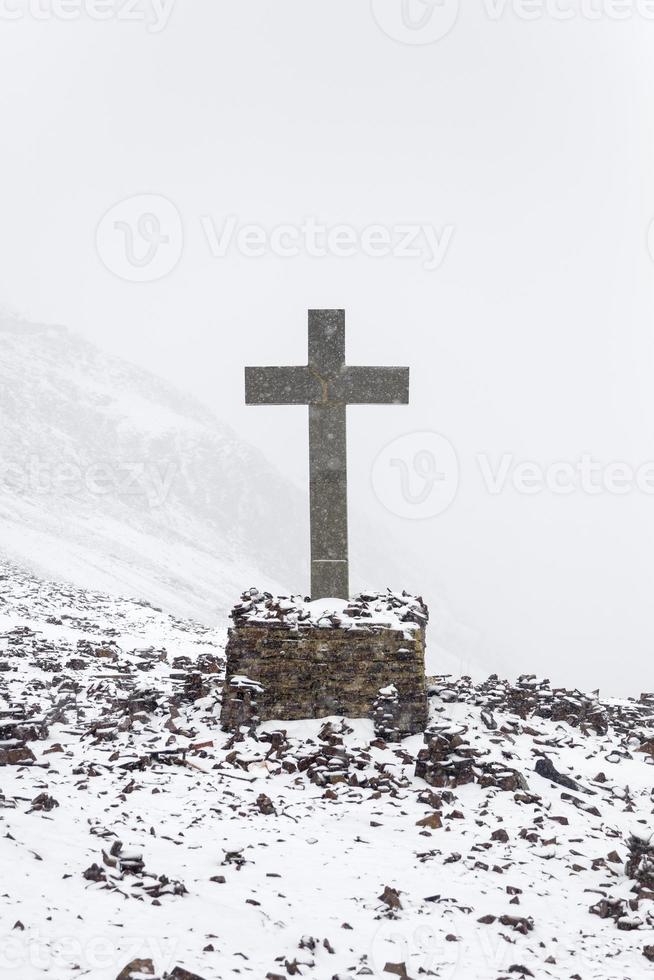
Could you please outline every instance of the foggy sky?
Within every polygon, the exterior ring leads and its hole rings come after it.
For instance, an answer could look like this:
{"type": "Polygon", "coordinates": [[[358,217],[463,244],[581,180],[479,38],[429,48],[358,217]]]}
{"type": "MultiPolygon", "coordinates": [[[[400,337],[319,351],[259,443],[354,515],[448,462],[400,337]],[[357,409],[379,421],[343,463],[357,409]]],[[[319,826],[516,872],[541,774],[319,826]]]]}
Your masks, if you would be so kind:
{"type": "MultiPolygon", "coordinates": [[[[0,23],[0,224],[1,304],[34,319],[60,323],[192,391],[303,486],[307,479],[306,408],[245,408],[242,365],[305,363],[307,308],[345,307],[349,363],[411,365],[411,405],[348,409],[350,498],[376,526],[379,539],[390,533],[414,565],[413,589],[445,596],[456,619],[477,635],[476,659],[549,676],[555,681],[634,695],[653,688],[654,496],[636,488],[628,493],[487,492],[478,457],[498,461],[575,464],[586,454],[606,466],[620,461],[635,468],[654,459],[654,263],[646,244],[654,212],[654,21],[642,17],[527,21],[510,12],[494,21],[481,1],[464,6],[450,34],[430,44],[405,44],[384,34],[367,2],[218,3],[214,0],[177,0],[163,29],[154,33],[145,21],[37,19],[32,13],[0,23]],[[425,268],[425,257],[243,255],[232,246],[222,258],[212,255],[205,231],[209,219],[219,232],[230,214],[241,224],[298,227],[309,218],[328,226],[423,225],[452,235],[440,268],[425,268]],[[452,443],[461,469],[458,493],[444,514],[411,521],[383,506],[371,480],[372,462],[391,440],[414,432],[439,432],[452,443]],[[129,282],[108,270],[96,248],[97,224],[116,203],[143,194],[164,196],[180,214],[184,249],[171,273],[153,282],[129,282]]],[[[393,580],[394,542],[378,586],[393,580]]]]}

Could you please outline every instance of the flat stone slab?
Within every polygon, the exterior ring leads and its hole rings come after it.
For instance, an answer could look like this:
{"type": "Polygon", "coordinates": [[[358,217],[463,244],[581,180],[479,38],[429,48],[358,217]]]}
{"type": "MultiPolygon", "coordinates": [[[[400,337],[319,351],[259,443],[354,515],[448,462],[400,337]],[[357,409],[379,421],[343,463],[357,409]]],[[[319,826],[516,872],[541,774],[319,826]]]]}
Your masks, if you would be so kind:
{"type": "Polygon", "coordinates": [[[325,599],[312,602],[301,597],[277,597],[250,589],[232,611],[233,626],[229,631],[225,685],[221,717],[222,728],[234,731],[243,726],[250,728],[261,722],[320,718],[336,715],[373,719],[378,736],[390,741],[424,730],[427,723],[427,703],[425,679],[425,629],[429,612],[420,598],[390,592],[360,595],[351,600],[325,599]]]}

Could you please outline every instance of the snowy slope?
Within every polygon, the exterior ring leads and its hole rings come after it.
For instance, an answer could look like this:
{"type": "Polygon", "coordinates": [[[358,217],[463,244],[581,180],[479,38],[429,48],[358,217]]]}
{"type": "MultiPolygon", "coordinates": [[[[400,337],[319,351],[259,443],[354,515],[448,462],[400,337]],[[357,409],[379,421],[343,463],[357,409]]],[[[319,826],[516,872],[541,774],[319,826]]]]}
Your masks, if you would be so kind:
{"type": "Polygon", "coordinates": [[[216,980],[227,977],[279,978],[436,977],[446,980],[511,980],[516,977],[636,980],[652,975],[654,951],[654,856],[644,843],[653,832],[654,699],[599,701],[595,696],[556,690],[532,677],[511,685],[493,678],[477,688],[466,680],[432,679],[430,750],[418,735],[397,746],[376,741],[368,721],[335,718],[325,721],[268,724],[238,740],[219,730],[224,633],[158,612],[146,605],[46,583],[6,565],[0,567],[0,760],[14,763],[0,768],[0,976],[23,980],[152,976],[216,980]],[[120,972],[138,958],[140,972],[120,972]]]}
{"type": "Polygon", "coordinates": [[[303,496],[261,457],[199,403],[146,372],[102,352],[64,328],[34,325],[6,318],[0,324],[0,546],[7,555],[53,577],[70,580],[87,587],[144,597],[178,612],[207,619],[228,608],[247,583],[255,580],[270,587],[291,582],[300,587],[306,576],[307,513],[303,496]]]}

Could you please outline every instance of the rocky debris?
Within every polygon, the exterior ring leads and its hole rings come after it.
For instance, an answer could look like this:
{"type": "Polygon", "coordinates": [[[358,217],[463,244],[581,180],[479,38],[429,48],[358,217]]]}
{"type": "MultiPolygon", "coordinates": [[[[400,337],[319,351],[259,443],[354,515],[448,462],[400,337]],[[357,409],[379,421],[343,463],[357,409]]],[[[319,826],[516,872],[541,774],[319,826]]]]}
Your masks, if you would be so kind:
{"type": "Polygon", "coordinates": [[[431,830],[436,830],[441,829],[443,825],[442,820],[442,814],[438,811],[434,811],[416,822],[416,826],[417,826],[431,830]]]}
{"type": "MultiPolygon", "coordinates": [[[[494,677],[479,685],[466,678],[430,677],[428,733],[399,741],[392,682],[380,676],[370,689],[376,719],[349,718],[336,711],[326,719],[257,722],[260,687],[248,671],[229,692],[248,691],[254,709],[232,733],[220,732],[223,635],[136,604],[18,578],[3,590],[4,633],[0,640],[0,718],[3,745],[30,751],[31,757],[1,770],[0,841],[3,882],[0,904],[10,935],[54,964],[58,975],[93,974],[94,964],[83,958],[102,922],[115,948],[108,977],[151,956],[151,980],[237,975],[326,977],[459,975],[469,980],[517,976],[622,978],[642,975],[652,957],[652,858],[648,835],[653,806],[654,697],[617,700],[558,689],[530,674],[513,683],[494,677]],[[341,924],[336,935],[316,927],[298,943],[297,921],[308,914],[315,920],[341,924]],[[83,952],[57,951],[50,937],[69,935],[73,924],[83,952]],[[542,760],[574,784],[553,781],[542,760]],[[40,659],[64,665],[54,673],[37,664],[40,659]],[[136,924],[147,912],[149,933],[136,924]]],[[[347,615],[370,625],[366,601],[347,615]]],[[[290,624],[270,619],[267,628],[285,633],[290,624]]],[[[402,623],[402,648],[417,625],[402,623]]],[[[327,618],[319,628],[324,635],[338,628],[327,618]]]]}
{"type": "Polygon", "coordinates": [[[183,682],[183,688],[178,700],[181,703],[192,703],[200,699],[207,697],[211,692],[211,686],[207,681],[203,673],[198,670],[192,670],[185,674],[183,682]]]}
{"type": "MultiPolygon", "coordinates": [[[[257,743],[270,746],[265,752],[266,770],[272,774],[297,774],[311,783],[328,790],[340,784],[353,788],[370,789],[377,793],[395,795],[407,783],[405,775],[394,772],[393,768],[373,761],[368,743],[352,749],[345,745],[345,738],[354,731],[344,720],[338,725],[330,721],[323,724],[319,732],[317,745],[310,741],[299,744],[292,744],[287,737],[286,730],[262,730],[254,737],[257,743]]],[[[252,763],[252,758],[242,754],[240,749],[232,749],[225,758],[225,764],[246,773],[252,763]]],[[[376,746],[385,746],[382,742],[375,741],[376,746]]],[[[398,756],[403,757],[402,752],[398,749],[398,756]]]]}
{"type": "Polygon", "coordinates": [[[167,971],[162,974],[155,975],[155,967],[152,959],[148,958],[137,959],[133,960],[123,968],[116,978],[116,980],[143,980],[147,977],[153,980],[204,980],[199,975],[188,970],[180,966],[176,966],[169,972],[167,971]]]}
{"type": "Polygon", "coordinates": [[[445,724],[430,727],[425,733],[424,738],[427,747],[419,752],[415,771],[415,775],[426,780],[430,785],[438,787],[456,787],[475,781],[475,761],[481,756],[481,752],[470,745],[465,738],[467,730],[466,726],[455,727],[445,724]]]}
{"type": "Polygon", "coordinates": [[[501,925],[509,927],[513,930],[522,934],[522,935],[526,935],[534,929],[534,921],[530,918],[509,916],[505,914],[499,917],[499,921],[501,925]]]}
{"type": "Polygon", "coordinates": [[[262,793],[257,797],[256,804],[259,812],[265,815],[270,815],[276,813],[275,807],[270,798],[263,793],[262,793]]]}
{"type": "Polygon", "coordinates": [[[164,974],[164,980],[204,980],[204,978],[195,973],[193,973],[180,966],[175,966],[171,972],[164,974]]]}
{"type": "Polygon", "coordinates": [[[476,782],[485,788],[494,787],[510,792],[528,791],[528,784],[519,772],[498,761],[484,760],[489,751],[475,748],[466,739],[467,727],[454,728],[449,725],[431,726],[425,733],[426,748],[418,753],[415,771],[415,775],[423,779],[431,785],[439,788],[448,787],[452,788],[476,782]]]}
{"type": "Polygon", "coordinates": [[[175,683],[176,689],[175,703],[179,706],[212,696],[222,684],[224,675],[225,662],[224,657],[203,651],[193,662],[189,657],[175,657],[173,661],[173,667],[175,671],[171,676],[175,683]]]}
{"type": "Polygon", "coordinates": [[[58,800],[44,792],[33,799],[30,809],[27,811],[28,813],[38,811],[50,812],[50,811],[59,806],[58,800]]]}
{"type": "Polygon", "coordinates": [[[387,885],[378,899],[385,904],[389,909],[394,910],[402,909],[402,904],[400,900],[400,894],[398,890],[392,887],[387,885]]]}
{"type": "Polygon", "coordinates": [[[136,851],[124,850],[123,845],[120,841],[115,841],[109,851],[102,851],[102,867],[96,862],[83,872],[83,878],[93,883],[101,883],[103,887],[118,891],[123,895],[143,900],[144,896],[157,900],[165,896],[182,896],[188,893],[186,888],[182,882],[170,879],[165,875],[156,875],[146,872],[142,854],[136,851]]]}
{"type": "Polygon", "coordinates": [[[264,625],[274,622],[282,625],[306,628],[319,627],[368,630],[371,625],[391,626],[395,628],[399,623],[424,629],[428,620],[428,610],[422,599],[404,592],[400,594],[388,591],[377,593],[362,593],[346,602],[335,601],[333,610],[326,607],[320,599],[312,603],[310,598],[299,596],[276,596],[253,588],[243,593],[241,601],[234,606],[231,616],[236,626],[255,625],[264,625]]]}
{"type": "Polygon", "coordinates": [[[642,838],[632,834],[628,842],[629,854],[626,864],[625,872],[628,877],[636,882],[638,897],[654,900],[654,836],[648,834],[642,838]]]}
{"type": "Polygon", "coordinates": [[[391,685],[381,689],[372,706],[372,719],[377,737],[387,742],[397,742],[410,733],[402,730],[403,714],[399,693],[395,685],[391,685]]]}
{"type": "Polygon", "coordinates": [[[47,725],[44,719],[39,719],[23,717],[11,719],[7,718],[2,718],[2,713],[0,713],[0,741],[9,740],[16,740],[23,743],[31,741],[43,740],[47,739],[49,734],[47,725]]]}
{"type": "Polygon", "coordinates": [[[654,847],[650,834],[639,836],[632,833],[628,840],[629,853],[625,867],[626,878],[634,882],[631,892],[634,897],[628,898],[621,894],[611,896],[606,895],[588,910],[602,919],[612,919],[621,931],[636,931],[645,926],[649,928],[654,927],[654,858],[654,847]]]}
{"type": "Polygon", "coordinates": [[[654,703],[650,696],[642,696],[638,701],[634,699],[601,701],[599,696],[558,688],[552,688],[549,680],[539,679],[532,675],[522,675],[515,684],[492,674],[484,683],[475,685],[468,676],[453,679],[447,676],[428,678],[428,692],[446,702],[452,702],[482,705],[487,716],[498,709],[505,713],[513,714],[524,723],[531,718],[563,723],[585,734],[605,735],[611,730],[642,743],[647,742],[647,736],[638,734],[651,731],[654,724],[654,703]]]}
{"type": "Polygon", "coordinates": [[[258,704],[259,698],[264,697],[265,690],[262,685],[243,675],[235,674],[230,677],[223,690],[221,721],[222,727],[227,730],[239,733],[243,731],[252,732],[261,720],[258,704]]]}

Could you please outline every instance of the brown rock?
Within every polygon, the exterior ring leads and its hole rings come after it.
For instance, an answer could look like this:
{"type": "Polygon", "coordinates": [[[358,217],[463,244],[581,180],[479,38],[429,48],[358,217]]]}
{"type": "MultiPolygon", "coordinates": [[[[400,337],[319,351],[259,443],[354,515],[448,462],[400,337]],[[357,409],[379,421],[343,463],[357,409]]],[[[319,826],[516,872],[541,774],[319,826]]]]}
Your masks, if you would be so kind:
{"type": "Polygon", "coordinates": [[[257,806],[260,812],[265,815],[276,814],[275,808],[271,800],[262,792],[258,797],[256,801],[257,806]]]}
{"type": "Polygon", "coordinates": [[[0,766],[9,765],[25,765],[35,761],[35,757],[32,751],[26,746],[18,746],[20,747],[0,748],[0,766]]]}
{"type": "Polygon", "coordinates": [[[379,897],[380,901],[384,902],[390,909],[401,909],[402,905],[399,896],[400,893],[395,889],[389,886],[385,886],[383,893],[379,897]]]}
{"type": "Polygon", "coordinates": [[[401,978],[401,980],[411,980],[407,972],[405,962],[396,963],[386,962],[383,972],[397,976],[401,978]]]}
{"type": "Polygon", "coordinates": [[[514,917],[506,915],[502,915],[499,920],[502,925],[512,927],[516,931],[526,935],[533,929],[533,921],[523,917],[514,917]]]}
{"type": "Polygon", "coordinates": [[[152,959],[134,959],[121,970],[116,979],[117,980],[131,980],[135,974],[147,974],[154,975],[155,971],[152,959]]]}
{"type": "Polygon", "coordinates": [[[416,822],[416,826],[418,826],[434,830],[442,828],[442,821],[440,813],[434,812],[421,819],[416,822]]]}
{"type": "Polygon", "coordinates": [[[45,792],[43,792],[36,797],[32,802],[31,809],[27,812],[38,811],[44,811],[49,812],[53,809],[59,806],[59,804],[57,800],[45,792]]]}

